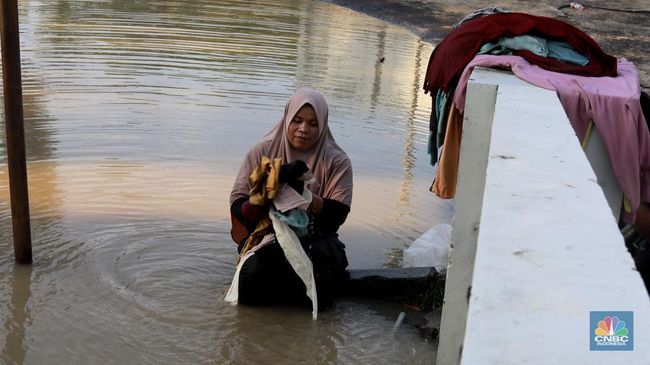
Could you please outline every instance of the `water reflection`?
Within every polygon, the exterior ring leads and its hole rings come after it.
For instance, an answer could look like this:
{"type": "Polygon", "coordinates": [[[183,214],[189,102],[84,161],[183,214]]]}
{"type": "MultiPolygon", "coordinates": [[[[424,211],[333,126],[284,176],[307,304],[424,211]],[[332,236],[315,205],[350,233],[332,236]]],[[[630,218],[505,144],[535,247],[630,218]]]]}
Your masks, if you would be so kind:
{"type": "Polygon", "coordinates": [[[450,220],[450,210],[427,192],[432,174],[426,157],[429,99],[420,95],[423,55],[431,52],[431,46],[392,26],[331,4],[307,0],[281,1],[159,1],[155,2],[54,0],[45,2],[22,0],[20,4],[26,127],[35,265],[29,280],[16,281],[12,257],[4,133],[0,135],[0,305],[11,310],[0,312],[2,361],[33,363],[129,363],[135,358],[147,363],[299,362],[427,362],[435,351],[410,328],[395,334],[390,331],[401,307],[345,301],[314,323],[307,312],[278,308],[236,308],[221,301],[233,274],[236,251],[229,238],[228,194],[246,149],[278,121],[287,98],[298,85],[321,89],[331,103],[330,123],[337,142],[348,152],[355,168],[355,191],[352,212],[341,232],[353,268],[399,265],[399,256],[392,257],[433,224],[450,220]]]}
{"type": "MultiPolygon", "coordinates": [[[[315,322],[307,320],[309,313],[297,311],[292,308],[269,308],[237,307],[237,314],[238,320],[233,325],[227,339],[217,354],[214,364],[226,362],[230,359],[237,358],[240,363],[255,363],[262,359],[269,363],[291,364],[308,363],[336,363],[339,358],[339,347],[343,344],[341,340],[346,334],[333,330],[328,325],[320,326],[315,322]],[[276,318],[283,318],[283,322],[278,322],[276,318]],[[278,343],[283,343],[282,348],[278,348],[278,343]]],[[[343,318],[328,318],[331,314],[323,314],[326,323],[336,323],[343,318]]],[[[333,315],[339,317],[340,313],[333,315]]]]}
{"type": "Polygon", "coordinates": [[[3,312],[7,314],[2,324],[6,335],[0,358],[3,363],[8,363],[20,365],[24,363],[27,349],[25,343],[25,333],[31,319],[28,301],[31,295],[31,277],[32,271],[31,267],[22,265],[15,265],[7,287],[11,288],[11,296],[6,308],[3,312]]]}
{"type": "MultiPolygon", "coordinates": [[[[42,161],[51,159],[55,155],[57,141],[54,135],[56,131],[52,127],[52,118],[47,111],[45,101],[43,97],[44,91],[44,84],[36,65],[28,59],[22,63],[23,75],[23,106],[26,154],[28,161],[42,161]]],[[[6,163],[6,136],[3,122],[3,126],[0,138],[0,167],[6,163]]],[[[0,114],[4,122],[4,103],[0,103],[0,114]]]]}
{"type": "Polygon", "coordinates": [[[435,355],[430,343],[408,340],[414,329],[406,325],[398,328],[393,327],[400,310],[399,306],[386,306],[386,303],[361,303],[350,300],[342,300],[337,305],[336,310],[319,314],[318,322],[309,321],[309,311],[301,313],[289,308],[261,308],[237,307],[238,320],[228,329],[226,342],[216,351],[214,364],[226,363],[235,356],[238,363],[251,364],[260,362],[277,364],[344,364],[353,363],[384,364],[401,363],[410,364],[431,363],[435,355]],[[432,357],[421,356],[421,351],[425,352],[432,357]]]}
{"type": "Polygon", "coordinates": [[[386,32],[385,25],[379,32],[377,38],[377,53],[375,65],[375,73],[372,85],[373,85],[372,90],[370,96],[370,106],[371,116],[375,117],[373,116],[376,109],[381,90],[381,75],[382,66],[385,60],[385,52],[386,32]]]}
{"type": "Polygon", "coordinates": [[[417,123],[416,116],[416,112],[418,105],[418,99],[421,89],[421,85],[419,81],[422,68],[422,43],[418,41],[418,45],[415,56],[415,66],[413,69],[414,73],[413,77],[412,98],[408,110],[406,128],[405,149],[402,164],[404,168],[404,174],[400,186],[400,192],[399,205],[396,211],[405,211],[404,205],[409,203],[410,197],[410,189],[413,179],[413,169],[416,161],[415,150],[415,137],[417,133],[416,125],[417,123]]]}

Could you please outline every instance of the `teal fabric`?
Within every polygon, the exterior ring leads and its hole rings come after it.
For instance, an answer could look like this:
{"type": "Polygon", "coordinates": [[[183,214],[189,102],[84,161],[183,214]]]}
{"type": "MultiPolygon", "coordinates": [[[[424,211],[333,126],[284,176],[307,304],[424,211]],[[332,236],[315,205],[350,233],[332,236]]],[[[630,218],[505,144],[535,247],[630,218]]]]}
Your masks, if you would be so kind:
{"type": "Polygon", "coordinates": [[[438,150],[442,145],[444,141],[444,137],[446,130],[446,115],[447,117],[446,107],[448,100],[448,94],[441,90],[438,90],[436,97],[436,106],[438,109],[437,117],[436,146],[435,153],[437,154],[438,150]]]}
{"type": "Polygon", "coordinates": [[[282,213],[275,211],[271,212],[276,218],[285,223],[292,228],[298,237],[304,237],[308,232],[309,217],[305,211],[301,209],[296,208],[288,211],[289,212],[282,213]]]}
{"type": "Polygon", "coordinates": [[[567,62],[583,66],[586,66],[589,62],[588,58],[581,54],[575,51],[568,43],[560,41],[554,41],[550,40],[546,43],[548,43],[549,52],[548,56],[557,59],[567,62]]]}
{"type": "Polygon", "coordinates": [[[427,151],[430,156],[430,165],[434,166],[437,162],[437,151],[434,146],[436,145],[435,138],[436,134],[434,132],[430,132],[428,140],[427,149],[427,151]]]}
{"type": "Polygon", "coordinates": [[[478,54],[507,55],[512,55],[514,50],[527,50],[541,56],[554,58],[566,62],[584,66],[589,63],[588,58],[574,50],[567,42],[548,40],[539,37],[527,35],[512,37],[502,37],[496,42],[487,43],[481,47],[478,54]]]}
{"type": "Polygon", "coordinates": [[[434,129],[430,131],[427,148],[427,151],[430,156],[430,163],[432,166],[436,164],[438,160],[438,148],[441,146],[444,139],[444,135],[446,128],[446,105],[449,99],[450,94],[446,93],[440,89],[438,89],[433,98],[432,112],[432,122],[431,128],[434,129]],[[435,120],[435,126],[433,123],[434,118],[435,120]]]}
{"type": "Polygon", "coordinates": [[[438,155],[439,149],[443,146],[447,125],[447,120],[450,106],[452,103],[452,96],[455,94],[456,82],[451,82],[447,92],[445,92],[441,89],[436,90],[435,94],[432,98],[432,115],[430,121],[430,131],[427,150],[430,156],[430,163],[433,167],[438,161],[438,155]]]}
{"type": "Polygon", "coordinates": [[[509,37],[502,37],[495,43],[487,43],[479,50],[479,54],[492,54],[501,55],[506,54],[511,55],[513,50],[527,50],[541,56],[548,57],[548,47],[546,39],[528,35],[521,35],[523,36],[509,37]]]}
{"type": "Polygon", "coordinates": [[[512,55],[512,50],[506,48],[497,42],[496,43],[490,42],[482,46],[478,53],[479,54],[502,55],[512,55]]]}

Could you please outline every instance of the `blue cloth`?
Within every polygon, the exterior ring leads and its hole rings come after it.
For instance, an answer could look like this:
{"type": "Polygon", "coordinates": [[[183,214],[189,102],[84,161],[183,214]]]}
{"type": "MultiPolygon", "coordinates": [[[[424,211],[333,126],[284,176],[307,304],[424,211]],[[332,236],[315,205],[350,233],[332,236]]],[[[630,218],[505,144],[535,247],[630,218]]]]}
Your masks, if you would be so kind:
{"type": "Polygon", "coordinates": [[[301,209],[296,208],[288,211],[289,212],[281,213],[276,211],[272,211],[271,214],[272,214],[281,221],[285,223],[292,228],[298,237],[304,237],[308,232],[309,217],[305,211],[301,209]]]}
{"type": "Polygon", "coordinates": [[[540,56],[553,58],[570,63],[584,66],[589,63],[588,58],[575,51],[567,42],[548,40],[540,37],[528,35],[522,35],[514,37],[502,37],[496,42],[492,42],[484,44],[477,54],[508,55],[512,55],[514,50],[527,50],[540,56]]]}
{"type": "Polygon", "coordinates": [[[561,60],[578,65],[585,66],[589,63],[589,59],[583,55],[575,51],[568,43],[561,41],[554,41],[550,40],[546,43],[548,43],[549,54],[548,55],[549,57],[561,60]]]}

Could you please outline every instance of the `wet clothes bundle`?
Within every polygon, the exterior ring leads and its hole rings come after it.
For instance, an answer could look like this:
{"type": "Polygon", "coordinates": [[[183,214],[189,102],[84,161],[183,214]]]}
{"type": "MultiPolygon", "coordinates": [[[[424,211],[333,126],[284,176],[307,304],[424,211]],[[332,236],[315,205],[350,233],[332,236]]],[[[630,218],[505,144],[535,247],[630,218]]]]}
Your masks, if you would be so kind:
{"type": "MultiPolygon", "coordinates": [[[[279,174],[282,163],[281,159],[274,159],[272,162],[267,156],[263,156],[259,167],[255,168],[249,177],[249,181],[251,186],[250,195],[247,202],[243,203],[243,210],[250,210],[254,209],[257,211],[256,215],[274,198],[278,191],[279,187],[279,174]]],[[[257,222],[254,229],[240,247],[240,259],[249,251],[261,242],[264,237],[272,230],[271,221],[268,217],[264,217],[257,222]]],[[[252,214],[245,211],[241,216],[252,214]]]]}
{"type": "MultiPolygon", "coordinates": [[[[239,268],[239,280],[235,289],[238,294],[238,302],[242,304],[257,306],[279,304],[295,305],[313,308],[314,304],[305,293],[310,291],[290,263],[284,250],[276,239],[258,245],[239,268]]],[[[311,262],[314,274],[313,283],[316,288],[317,307],[319,311],[330,307],[342,281],[345,277],[345,267],[347,267],[347,258],[345,252],[345,246],[338,238],[336,234],[319,236],[306,236],[299,240],[301,247],[311,262]]]]}
{"type": "Polygon", "coordinates": [[[230,289],[226,297],[226,301],[251,305],[286,304],[311,305],[313,317],[317,317],[317,311],[330,307],[338,287],[345,278],[345,269],[348,264],[344,245],[338,238],[336,231],[340,222],[344,221],[350,208],[341,203],[325,199],[323,210],[317,216],[310,216],[306,234],[299,237],[291,227],[279,217],[280,213],[272,207],[269,212],[273,231],[263,238],[261,242],[241,257],[230,289]]]}
{"type": "Polygon", "coordinates": [[[527,50],[537,55],[544,57],[548,57],[582,66],[585,66],[590,62],[585,56],[575,51],[567,42],[555,41],[531,35],[522,35],[513,37],[502,37],[495,42],[486,43],[481,48],[477,54],[506,55],[511,55],[520,50],[527,50]]]}
{"type": "Polygon", "coordinates": [[[464,24],[451,32],[436,46],[430,58],[424,84],[424,92],[433,92],[438,89],[448,91],[452,81],[458,79],[466,66],[486,43],[494,42],[503,37],[511,37],[528,34],[552,40],[566,42],[578,53],[585,56],[589,61],[588,65],[582,66],[547,57],[538,55],[528,50],[516,50],[513,54],[524,58],[531,63],[550,71],[597,77],[606,76],[617,77],[617,59],[605,53],[593,39],[577,28],[559,20],[520,13],[498,13],[474,19],[464,24]]]}
{"type": "Polygon", "coordinates": [[[639,106],[639,83],[634,64],[606,55],[593,39],[575,27],[554,19],[518,13],[489,15],[468,21],[453,31],[434,49],[429,62],[424,89],[432,93],[433,103],[430,124],[429,152],[432,164],[437,162],[436,176],[431,191],[443,198],[454,198],[460,150],[466,82],[474,66],[509,68],[519,77],[538,86],[557,92],[564,109],[581,141],[586,139],[589,125],[594,124],[603,138],[616,177],[624,193],[624,220],[629,222],[633,221],[639,202],[650,199],[649,153],[648,130],[639,106]]]}
{"type": "MultiPolygon", "coordinates": [[[[526,34],[513,37],[501,37],[497,41],[484,44],[477,54],[510,55],[520,50],[527,50],[539,56],[554,58],[558,60],[584,66],[589,63],[589,59],[577,52],[566,42],[547,40],[547,39],[526,34]]],[[[427,151],[431,157],[430,165],[435,165],[438,161],[438,152],[444,143],[447,132],[447,123],[455,117],[450,115],[451,109],[451,96],[455,93],[457,80],[453,80],[447,92],[441,89],[436,90],[431,114],[429,142],[427,151]]],[[[431,187],[433,191],[441,192],[441,196],[452,197],[455,184],[440,183],[431,187]]],[[[454,125],[448,128],[454,129],[454,125]]],[[[445,162],[450,161],[447,157],[445,162]]],[[[460,118],[462,123],[462,112],[460,118]]],[[[448,174],[453,172],[447,170],[448,174]]]]}
{"type": "Polygon", "coordinates": [[[509,54],[520,55],[530,62],[548,70],[590,76],[616,76],[616,59],[604,53],[593,39],[575,27],[554,19],[519,13],[494,13],[495,9],[488,8],[469,14],[474,16],[448,34],[434,50],[430,58],[424,84],[425,93],[430,92],[433,99],[433,106],[429,125],[430,133],[428,147],[431,165],[438,163],[438,153],[444,143],[451,100],[459,77],[466,66],[477,54],[509,54]]]}
{"type": "Polygon", "coordinates": [[[634,64],[624,59],[620,59],[617,66],[619,77],[586,77],[547,71],[529,63],[525,59],[515,56],[496,56],[482,55],[475,58],[467,67],[460,78],[453,100],[461,114],[464,110],[466,86],[472,71],[476,67],[493,67],[510,69],[517,77],[539,87],[555,91],[580,142],[585,141],[588,137],[589,125],[593,122],[603,141],[615,176],[624,194],[623,218],[628,223],[634,222],[636,211],[641,201],[650,201],[650,132],[641,108],[638,76],[634,64]]]}

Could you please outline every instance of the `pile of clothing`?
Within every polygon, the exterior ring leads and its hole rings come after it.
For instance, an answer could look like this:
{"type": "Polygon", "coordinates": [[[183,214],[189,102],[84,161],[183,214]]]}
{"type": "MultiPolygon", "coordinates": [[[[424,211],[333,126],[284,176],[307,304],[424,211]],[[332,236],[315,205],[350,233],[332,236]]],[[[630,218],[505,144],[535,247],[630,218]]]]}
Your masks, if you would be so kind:
{"type": "Polygon", "coordinates": [[[459,158],[466,85],[475,66],[509,69],[518,77],[534,85],[557,92],[559,98],[580,142],[588,140],[590,131],[595,127],[601,135],[617,180],[624,194],[624,207],[623,220],[628,223],[634,222],[636,211],[642,201],[650,201],[650,133],[641,109],[639,81],[635,66],[623,58],[619,59],[605,53],[593,39],[579,29],[560,20],[521,13],[511,13],[499,8],[484,8],[466,17],[437,45],[430,58],[424,84],[425,93],[431,93],[433,104],[430,125],[429,151],[432,165],[437,165],[436,174],[431,190],[441,198],[454,198],[459,158]]]}

